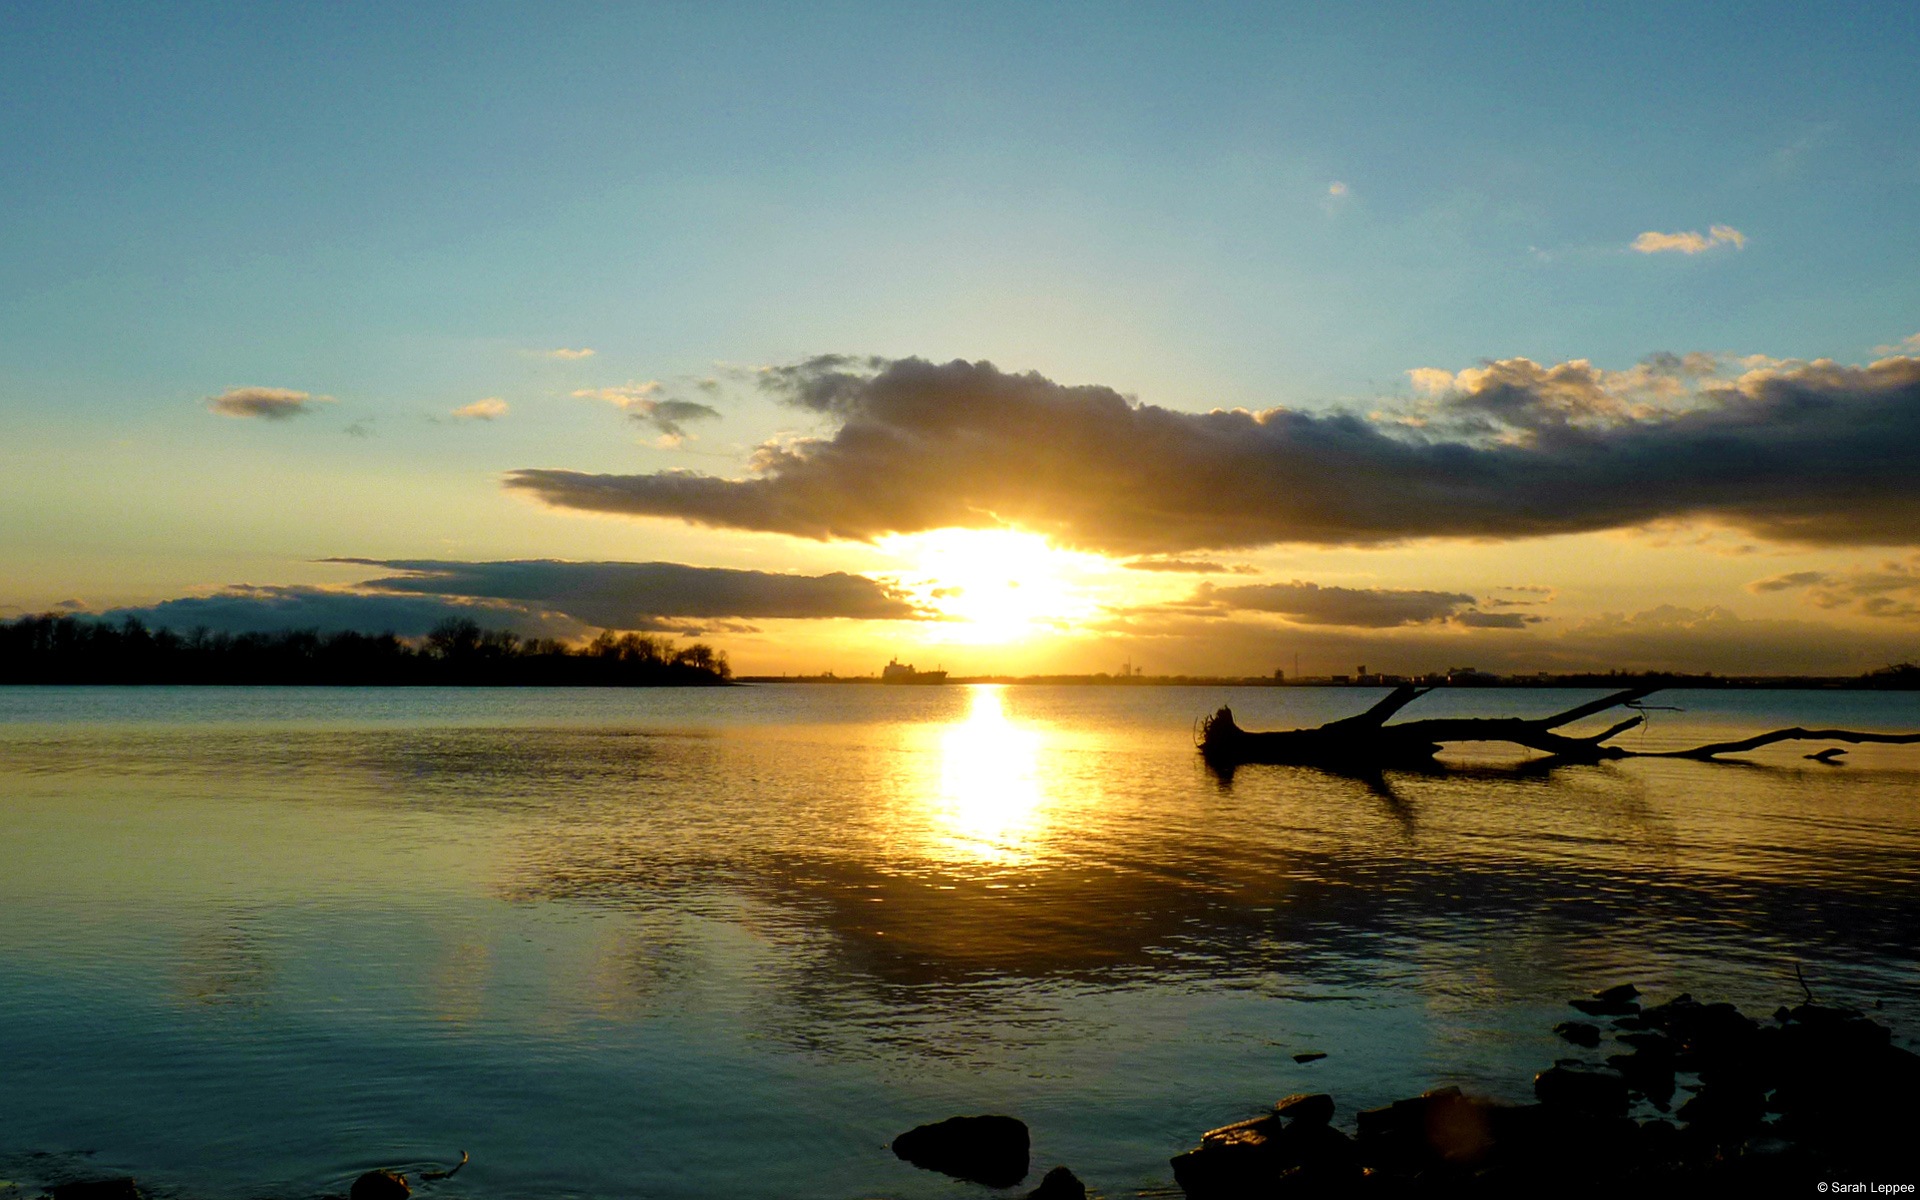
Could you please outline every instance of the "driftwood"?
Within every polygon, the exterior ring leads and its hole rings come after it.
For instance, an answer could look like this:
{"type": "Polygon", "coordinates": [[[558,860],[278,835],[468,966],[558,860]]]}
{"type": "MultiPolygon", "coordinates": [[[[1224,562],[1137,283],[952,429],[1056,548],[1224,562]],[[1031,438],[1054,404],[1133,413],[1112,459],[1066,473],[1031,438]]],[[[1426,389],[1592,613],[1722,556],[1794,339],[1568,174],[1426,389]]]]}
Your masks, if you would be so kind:
{"type": "Polygon", "coordinates": [[[1636,751],[1606,744],[1610,738],[1642,724],[1646,717],[1640,712],[1596,734],[1576,736],[1558,732],[1564,727],[1589,716],[1637,701],[1659,689],[1652,687],[1633,688],[1541,718],[1442,718],[1385,724],[1395,713],[1433,689],[1401,686],[1364,713],[1310,729],[1258,732],[1241,729],[1226,706],[1199,722],[1195,742],[1209,762],[1223,766],[1256,763],[1329,766],[1346,770],[1429,765],[1446,742],[1500,742],[1540,751],[1561,762],[1589,762],[1636,757],[1686,758],[1705,761],[1783,741],[1804,740],[1894,744],[1920,744],[1920,733],[1890,734],[1834,729],[1785,728],[1739,740],[1670,751],[1636,751]]]}

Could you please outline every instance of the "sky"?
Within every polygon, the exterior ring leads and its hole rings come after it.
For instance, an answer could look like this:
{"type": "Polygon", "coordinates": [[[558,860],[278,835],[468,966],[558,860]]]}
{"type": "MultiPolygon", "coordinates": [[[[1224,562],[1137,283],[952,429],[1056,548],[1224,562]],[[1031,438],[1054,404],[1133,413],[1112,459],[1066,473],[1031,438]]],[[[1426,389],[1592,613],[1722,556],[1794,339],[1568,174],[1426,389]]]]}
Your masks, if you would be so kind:
{"type": "Polygon", "coordinates": [[[733,4],[695,5],[6,5],[0,22],[0,619],[53,610],[211,629],[354,628],[416,636],[451,614],[551,637],[625,628],[709,641],[743,673],[872,673],[891,657],[964,674],[1117,671],[1230,674],[1627,669],[1830,674],[1920,659],[1920,270],[1920,10],[1910,6],[1473,6],[733,4]]]}

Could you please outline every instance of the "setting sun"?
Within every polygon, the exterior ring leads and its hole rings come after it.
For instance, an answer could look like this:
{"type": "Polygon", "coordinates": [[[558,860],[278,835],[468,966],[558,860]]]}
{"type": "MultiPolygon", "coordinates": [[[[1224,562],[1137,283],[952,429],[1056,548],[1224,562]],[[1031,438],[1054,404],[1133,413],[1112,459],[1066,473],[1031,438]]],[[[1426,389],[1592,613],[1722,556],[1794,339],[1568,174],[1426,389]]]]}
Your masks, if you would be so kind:
{"type": "Polygon", "coordinates": [[[1056,549],[1041,535],[1005,530],[944,529],[922,534],[894,536],[880,542],[882,550],[909,565],[901,577],[901,586],[949,621],[944,640],[972,644],[1016,641],[1042,632],[1056,632],[1098,610],[1093,590],[1114,568],[1110,561],[1100,556],[1056,549]]]}

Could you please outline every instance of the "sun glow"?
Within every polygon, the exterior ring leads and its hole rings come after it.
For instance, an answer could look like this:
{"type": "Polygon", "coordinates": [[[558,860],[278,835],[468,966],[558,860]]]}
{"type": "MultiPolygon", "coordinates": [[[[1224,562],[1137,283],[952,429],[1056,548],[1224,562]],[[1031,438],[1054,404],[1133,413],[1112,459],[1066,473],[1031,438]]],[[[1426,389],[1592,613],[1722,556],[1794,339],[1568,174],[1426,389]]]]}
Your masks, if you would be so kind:
{"type": "Polygon", "coordinates": [[[949,620],[944,641],[986,643],[1016,641],[1042,633],[1059,633],[1098,610],[1091,588],[1115,566],[1100,556],[1056,549],[1041,535],[1011,531],[946,529],[920,534],[894,536],[880,543],[886,553],[912,565],[901,576],[901,586],[949,620]]]}

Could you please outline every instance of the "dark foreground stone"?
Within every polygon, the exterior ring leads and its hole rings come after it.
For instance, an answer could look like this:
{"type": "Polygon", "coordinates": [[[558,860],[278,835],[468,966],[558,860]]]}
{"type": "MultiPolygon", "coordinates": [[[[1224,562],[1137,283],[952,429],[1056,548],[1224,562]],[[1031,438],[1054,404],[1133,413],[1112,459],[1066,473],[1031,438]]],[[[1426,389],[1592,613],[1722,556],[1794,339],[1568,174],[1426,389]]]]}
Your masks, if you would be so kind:
{"type": "Polygon", "coordinates": [[[1028,1173],[1030,1144],[1028,1129],[1019,1119],[1003,1115],[959,1116],[910,1130],[896,1138],[891,1147],[898,1157],[920,1167],[993,1187],[1009,1187],[1022,1181],[1028,1173]]]}
{"type": "Polygon", "coordinates": [[[404,1176],[388,1170],[381,1169],[366,1172],[352,1183],[349,1200],[406,1200],[411,1194],[411,1189],[404,1176]]]}

